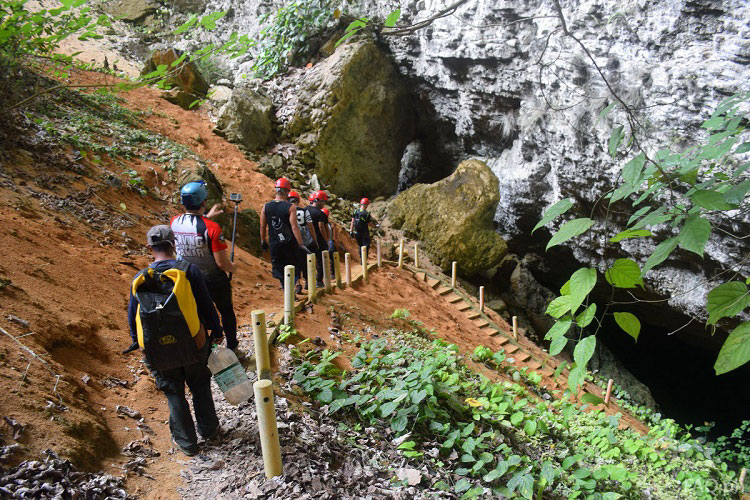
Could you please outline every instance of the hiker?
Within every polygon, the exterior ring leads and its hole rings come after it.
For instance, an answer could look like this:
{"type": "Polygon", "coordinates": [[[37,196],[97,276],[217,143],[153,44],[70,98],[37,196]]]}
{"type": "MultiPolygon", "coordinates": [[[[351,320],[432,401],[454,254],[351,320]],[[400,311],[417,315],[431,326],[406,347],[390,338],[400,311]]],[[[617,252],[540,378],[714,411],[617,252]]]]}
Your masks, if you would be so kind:
{"type": "Polygon", "coordinates": [[[219,431],[219,422],[215,409],[210,386],[211,374],[207,366],[211,342],[222,336],[220,322],[201,271],[196,265],[175,259],[175,235],[168,225],[157,225],[147,231],[147,242],[155,261],[148,267],[138,272],[132,282],[128,308],[129,331],[135,347],[143,349],[147,366],[154,376],[156,387],[165,394],[170,412],[169,424],[173,441],[184,454],[192,456],[198,453],[196,429],[185,394],[185,383],[190,388],[198,433],[207,441],[219,431]],[[207,339],[206,330],[212,331],[207,339]]]}
{"type": "Polygon", "coordinates": [[[365,197],[360,200],[360,209],[356,210],[352,218],[350,226],[350,235],[356,238],[359,247],[365,246],[367,255],[369,255],[369,249],[371,242],[369,228],[370,224],[376,224],[375,220],[367,210],[370,203],[369,199],[365,197]]]}
{"type": "Polygon", "coordinates": [[[322,250],[327,249],[331,254],[334,249],[327,227],[328,223],[328,218],[322,210],[328,198],[326,191],[319,190],[312,195],[312,204],[308,206],[308,210],[311,216],[314,232],[314,237],[317,247],[315,251],[316,257],[316,286],[321,289],[324,285],[323,283],[322,250]]]}
{"type": "Polygon", "coordinates": [[[229,257],[225,240],[219,225],[210,218],[221,213],[217,204],[213,206],[208,214],[204,215],[208,193],[205,181],[194,181],[184,185],[181,190],[181,201],[186,213],[172,217],[170,224],[175,235],[177,257],[197,266],[202,272],[211,297],[220,315],[224,334],[226,338],[226,347],[234,351],[238,358],[244,357],[244,353],[238,347],[236,316],[233,307],[231,283],[227,274],[236,272],[236,266],[229,257]]]}
{"type": "MultiPolygon", "coordinates": [[[[295,206],[297,221],[302,236],[303,244],[313,253],[315,246],[312,235],[314,231],[312,224],[312,219],[306,208],[299,206],[300,196],[296,191],[290,191],[287,200],[295,206]]],[[[308,278],[307,273],[306,258],[307,252],[300,247],[300,252],[298,252],[299,261],[296,267],[297,278],[303,276],[307,285],[308,278]]],[[[296,287],[296,293],[301,293],[302,288],[299,282],[296,287]]]]}
{"type": "MultiPolygon", "coordinates": [[[[291,184],[289,180],[282,177],[275,182],[275,198],[264,205],[260,217],[260,236],[262,249],[270,251],[272,267],[272,275],[280,281],[282,290],[284,286],[284,267],[288,265],[299,266],[299,255],[300,249],[306,253],[312,253],[310,249],[305,246],[297,219],[297,208],[288,201],[288,195],[291,189],[291,184]]],[[[295,284],[299,276],[295,275],[295,284]]]]}
{"type": "MultiPolygon", "coordinates": [[[[325,206],[322,210],[328,220],[327,228],[329,233],[329,237],[333,244],[333,252],[336,252],[338,247],[338,242],[336,236],[335,226],[333,224],[330,219],[330,210],[325,206]]],[[[335,265],[333,255],[333,253],[329,252],[329,260],[331,272],[331,276],[335,276],[335,265]]]]}

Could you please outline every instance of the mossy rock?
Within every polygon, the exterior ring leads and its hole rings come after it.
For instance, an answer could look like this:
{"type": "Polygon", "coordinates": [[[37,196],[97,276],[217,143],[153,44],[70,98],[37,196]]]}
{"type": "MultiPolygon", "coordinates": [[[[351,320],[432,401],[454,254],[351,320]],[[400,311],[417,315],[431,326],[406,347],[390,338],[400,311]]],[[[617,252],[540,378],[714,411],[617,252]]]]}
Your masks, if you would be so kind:
{"type": "Polygon", "coordinates": [[[458,262],[460,275],[473,275],[496,266],[507,253],[507,243],[494,231],[493,218],[499,199],[498,180],[486,164],[477,160],[469,160],[460,164],[452,175],[431,185],[418,184],[398,195],[389,205],[388,214],[392,223],[420,240],[433,263],[448,271],[453,260],[458,262]]]}

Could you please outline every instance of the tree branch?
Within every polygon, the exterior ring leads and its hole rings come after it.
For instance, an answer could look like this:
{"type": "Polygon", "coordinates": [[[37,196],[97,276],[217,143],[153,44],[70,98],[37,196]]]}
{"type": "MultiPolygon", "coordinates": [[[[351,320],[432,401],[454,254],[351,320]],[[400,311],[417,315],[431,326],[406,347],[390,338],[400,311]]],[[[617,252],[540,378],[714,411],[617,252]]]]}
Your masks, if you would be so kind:
{"type": "Polygon", "coordinates": [[[428,26],[438,19],[449,16],[455,12],[457,8],[469,1],[470,0],[458,0],[444,9],[431,16],[424,20],[409,26],[401,27],[388,28],[381,30],[381,34],[392,36],[402,36],[414,33],[418,30],[428,26]]]}

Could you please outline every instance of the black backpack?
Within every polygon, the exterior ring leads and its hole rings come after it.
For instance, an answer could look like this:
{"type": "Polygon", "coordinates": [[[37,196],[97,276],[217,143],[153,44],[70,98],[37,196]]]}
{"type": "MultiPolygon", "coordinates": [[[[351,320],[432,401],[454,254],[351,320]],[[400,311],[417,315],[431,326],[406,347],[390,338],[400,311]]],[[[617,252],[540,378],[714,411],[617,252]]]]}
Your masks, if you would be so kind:
{"type": "Polygon", "coordinates": [[[174,267],[160,271],[150,267],[136,274],[133,284],[133,294],[138,304],[136,324],[139,344],[143,350],[149,368],[153,370],[168,370],[190,365],[198,361],[196,340],[194,338],[201,330],[194,298],[186,273],[189,263],[179,260],[174,267]],[[181,310],[181,304],[187,311],[181,310]]]}
{"type": "Polygon", "coordinates": [[[356,231],[360,233],[365,232],[369,229],[368,225],[370,221],[369,213],[364,211],[356,210],[353,216],[354,222],[354,227],[356,231]]]}

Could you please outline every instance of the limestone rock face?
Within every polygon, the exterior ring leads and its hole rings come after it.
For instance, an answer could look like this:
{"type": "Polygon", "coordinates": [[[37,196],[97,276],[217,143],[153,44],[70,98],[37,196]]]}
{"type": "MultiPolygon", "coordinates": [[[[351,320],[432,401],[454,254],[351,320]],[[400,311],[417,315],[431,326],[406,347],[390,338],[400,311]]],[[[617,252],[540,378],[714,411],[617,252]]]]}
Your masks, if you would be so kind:
{"type": "MultiPolygon", "coordinates": [[[[167,79],[167,83],[175,87],[164,93],[163,98],[188,110],[193,102],[206,96],[209,89],[209,85],[199,71],[196,65],[190,61],[183,61],[176,72],[167,79]]],[[[170,48],[162,50],[157,50],[153,52],[142,70],[142,74],[147,74],[155,70],[161,65],[171,66],[174,61],[178,60],[181,54],[178,50],[170,48]]]]}
{"type": "Polygon", "coordinates": [[[273,134],[272,129],[273,103],[271,99],[248,86],[242,86],[234,89],[228,102],[222,108],[214,132],[232,142],[240,144],[249,150],[256,150],[267,144],[271,139],[273,134]]]}
{"type": "Polygon", "coordinates": [[[373,197],[395,193],[397,187],[401,157],[406,146],[413,138],[414,118],[408,92],[390,59],[371,40],[340,45],[331,56],[302,74],[290,116],[283,130],[286,135],[297,138],[297,143],[313,152],[319,177],[337,194],[353,198],[364,196],[373,197]]]}
{"type": "Polygon", "coordinates": [[[132,22],[140,21],[147,16],[155,12],[158,6],[158,2],[151,0],[116,0],[104,4],[105,11],[111,15],[120,18],[125,21],[132,22]]]}
{"type": "Polygon", "coordinates": [[[432,261],[447,271],[453,261],[457,261],[461,273],[475,274],[496,266],[507,253],[507,244],[494,230],[492,219],[499,197],[497,179],[485,163],[477,160],[469,160],[460,164],[452,176],[430,185],[418,184],[403,192],[394,199],[388,210],[389,217],[394,225],[417,237],[425,244],[432,261]]]}

